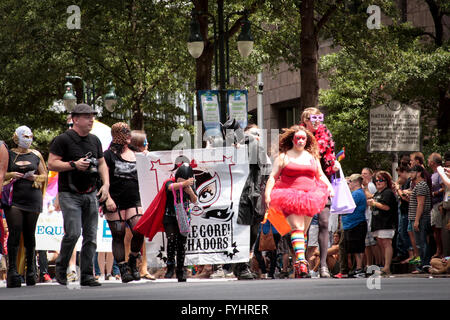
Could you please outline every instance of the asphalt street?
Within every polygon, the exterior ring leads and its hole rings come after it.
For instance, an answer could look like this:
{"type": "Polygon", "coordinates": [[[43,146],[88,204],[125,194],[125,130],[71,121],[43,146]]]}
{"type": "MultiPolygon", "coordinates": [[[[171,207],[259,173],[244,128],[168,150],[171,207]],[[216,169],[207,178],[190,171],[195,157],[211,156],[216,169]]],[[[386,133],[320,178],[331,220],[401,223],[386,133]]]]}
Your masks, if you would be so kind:
{"type": "Polygon", "coordinates": [[[29,287],[24,285],[20,288],[7,288],[4,282],[0,284],[0,301],[13,300],[45,300],[49,301],[62,300],[205,300],[344,300],[450,300],[450,278],[410,277],[391,277],[393,278],[353,279],[285,279],[240,281],[233,279],[226,280],[218,279],[189,279],[184,283],[179,283],[174,279],[162,279],[154,281],[143,280],[124,284],[119,281],[102,281],[102,287],[80,287],[78,283],[73,283],[67,286],[62,286],[56,283],[39,284],[29,287]]]}

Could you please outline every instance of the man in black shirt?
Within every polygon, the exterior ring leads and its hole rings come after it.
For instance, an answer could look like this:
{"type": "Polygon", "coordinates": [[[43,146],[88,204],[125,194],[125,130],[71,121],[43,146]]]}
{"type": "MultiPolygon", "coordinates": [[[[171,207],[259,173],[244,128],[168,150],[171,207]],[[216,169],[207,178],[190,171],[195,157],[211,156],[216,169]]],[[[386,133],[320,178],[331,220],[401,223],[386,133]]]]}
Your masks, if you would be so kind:
{"type": "Polygon", "coordinates": [[[109,178],[108,169],[103,154],[101,142],[96,136],[89,133],[93,125],[96,112],[88,104],[78,104],[72,111],[73,128],[56,137],[51,145],[48,164],[50,170],[59,172],[58,185],[59,199],[64,221],[64,234],[59,255],[56,262],[56,280],[63,285],[67,284],[66,272],[72,252],[83,229],[83,238],[81,251],[80,268],[81,273],[80,282],[81,286],[97,286],[101,284],[93,277],[93,260],[96,250],[96,244],[98,221],[98,201],[105,202],[109,195],[109,178]],[[98,176],[100,176],[103,184],[97,193],[98,176]]]}

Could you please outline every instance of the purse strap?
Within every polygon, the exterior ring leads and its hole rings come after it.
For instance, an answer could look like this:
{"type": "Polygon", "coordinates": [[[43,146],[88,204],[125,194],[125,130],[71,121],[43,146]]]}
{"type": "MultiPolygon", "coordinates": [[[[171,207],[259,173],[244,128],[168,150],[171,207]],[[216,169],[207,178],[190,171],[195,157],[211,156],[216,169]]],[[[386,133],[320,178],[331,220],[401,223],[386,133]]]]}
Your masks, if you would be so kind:
{"type": "MultiPolygon", "coordinates": [[[[180,197],[181,203],[184,207],[183,196],[183,191],[181,185],[180,186],[180,197]]],[[[172,191],[174,200],[174,204],[175,206],[177,205],[176,198],[176,193],[174,188],[172,185],[172,191]]]]}

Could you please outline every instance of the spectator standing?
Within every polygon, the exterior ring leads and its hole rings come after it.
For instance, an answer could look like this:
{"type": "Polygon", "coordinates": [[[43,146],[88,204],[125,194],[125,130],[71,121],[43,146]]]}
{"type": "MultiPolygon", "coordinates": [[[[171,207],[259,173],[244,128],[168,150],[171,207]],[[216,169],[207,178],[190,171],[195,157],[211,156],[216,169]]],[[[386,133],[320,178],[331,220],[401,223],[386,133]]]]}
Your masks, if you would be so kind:
{"type": "Polygon", "coordinates": [[[425,169],[419,165],[415,165],[411,170],[411,178],[415,186],[410,197],[408,218],[409,220],[409,230],[413,230],[417,247],[419,247],[421,263],[413,273],[420,273],[427,272],[429,267],[431,256],[429,243],[427,238],[431,232],[431,218],[430,214],[432,205],[430,189],[429,189],[425,179],[425,169]]]}
{"type": "Polygon", "coordinates": [[[410,176],[409,178],[410,171],[409,167],[402,166],[398,168],[399,179],[395,185],[395,189],[400,201],[399,209],[398,228],[397,247],[399,255],[393,259],[393,262],[402,262],[406,260],[409,261],[414,258],[412,245],[407,231],[408,227],[408,218],[409,196],[405,191],[410,189],[411,181],[410,176]]]}
{"type": "Polygon", "coordinates": [[[83,231],[83,240],[80,255],[80,286],[97,286],[101,285],[93,276],[93,260],[96,250],[96,244],[99,210],[98,201],[103,202],[109,197],[109,180],[108,169],[103,156],[102,146],[98,137],[89,133],[92,129],[96,112],[88,104],[77,104],[72,111],[73,128],[56,137],[51,145],[48,163],[50,169],[59,172],[58,183],[59,198],[64,220],[64,229],[65,233],[61,243],[60,254],[57,259],[55,277],[59,284],[67,285],[67,268],[77,240],[83,231]],[[103,183],[97,194],[98,175],[103,183]]]}
{"type": "Polygon", "coordinates": [[[442,158],[440,154],[436,153],[432,153],[428,158],[428,166],[431,168],[433,172],[431,176],[432,186],[432,198],[431,221],[431,225],[436,245],[436,252],[431,258],[442,258],[443,256],[442,229],[443,227],[443,215],[439,211],[439,205],[442,203],[445,189],[443,182],[437,171],[437,168],[442,165],[442,158]]]}
{"type": "MultiPolygon", "coordinates": [[[[365,240],[367,232],[367,223],[365,213],[367,205],[367,200],[364,192],[362,189],[362,185],[363,179],[361,175],[357,174],[352,174],[349,178],[349,187],[352,192],[352,196],[356,205],[356,207],[353,213],[342,215],[342,224],[344,231],[344,238],[346,251],[348,255],[354,255],[356,262],[356,269],[352,274],[357,277],[365,276],[363,268],[363,256],[365,249],[365,240]]],[[[341,257],[344,259],[347,257],[341,257]]]]}
{"type": "MultiPolygon", "coordinates": [[[[371,232],[372,210],[369,204],[366,209],[366,219],[368,227],[368,230],[365,241],[365,254],[366,268],[373,264],[380,265],[382,260],[381,255],[380,249],[377,245],[377,243],[371,232]]],[[[367,167],[362,169],[361,174],[363,178],[363,185],[362,187],[365,194],[367,200],[372,199],[377,190],[375,185],[373,181],[373,170],[367,167]]],[[[343,242],[343,236],[342,239],[343,242]]]]}
{"type": "MultiPolygon", "coordinates": [[[[411,168],[418,165],[424,168],[425,170],[425,159],[423,153],[419,152],[415,152],[411,154],[410,155],[410,168],[411,168]]],[[[430,189],[430,194],[431,192],[432,184],[431,180],[431,176],[428,171],[424,170],[425,181],[430,189]]],[[[415,184],[413,182],[412,188],[414,188],[415,184]]]]}
{"type": "Polygon", "coordinates": [[[396,197],[392,189],[392,179],[389,173],[385,171],[380,171],[375,174],[375,180],[377,191],[374,195],[373,198],[368,200],[368,205],[372,206],[372,222],[371,229],[375,238],[377,238],[377,242],[381,249],[384,260],[384,266],[381,270],[382,275],[390,275],[390,266],[393,253],[392,240],[395,234],[396,228],[396,221],[398,213],[398,205],[396,197]]]}
{"type": "Polygon", "coordinates": [[[9,263],[7,277],[7,288],[21,287],[21,278],[17,271],[17,267],[16,263],[17,259],[21,234],[23,234],[24,246],[26,250],[26,285],[36,285],[36,263],[35,240],[35,231],[38,218],[43,206],[43,194],[45,190],[47,182],[47,169],[44,161],[40,153],[36,150],[30,149],[33,139],[33,135],[29,127],[21,126],[16,129],[13,138],[14,142],[17,144],[17,148],[9,149],[9,156],[8,171],[5,176],[6,180],[13,181],[13,193],[11,207],[4,207],[9,234],[7,242],[9,263]]]}

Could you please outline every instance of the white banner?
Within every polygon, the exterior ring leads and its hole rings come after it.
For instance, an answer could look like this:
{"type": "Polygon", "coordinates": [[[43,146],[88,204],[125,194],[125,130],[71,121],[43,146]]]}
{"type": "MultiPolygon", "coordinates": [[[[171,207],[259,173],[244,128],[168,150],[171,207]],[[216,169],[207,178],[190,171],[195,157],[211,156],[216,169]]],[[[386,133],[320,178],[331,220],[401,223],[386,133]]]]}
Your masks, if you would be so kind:
{"type": "MultiPolygon", "coordinates": [[[[239,200],[248,174],[248,162],[245,161],[247,149],[243,147],[236,149],[231,147],[224,148],[185,150],[162,151],[136,155],[138,175],[142,205],[145,212],[164,182],[174,174],[174,164],[177,157],[183,156],[194,163],[194,171],[196,182],[195,188],[199,198],[199,205],[193,207],[191,220],[192,230],[187,240],[187,245],[185,265],[220,264],[243,262],[249,261],[250,227],[237,224],[239,200]]],[[[158,233],[151,242],[147,242],[148,265],[159,267],[165,265],[166,257],[166,239],[163,233],[158,233]]]]}
{"type": "MultiPolygon", "coordinates": [[[[62,211],[48,211],[48,207],[44,207],[43,211],[39,216],[36,228],[35,236],[36,238],[36,250],[43,250],[60,251],[61,243],[64,233],[63,218],[62,211]]],[[[112,252],[112,236],[107,222],[104,218],[99,217],[97,232],[97,252],[112,252]]],[[[80,252],[82,240],[82,236],[80,236],[76,245],[76,250],[80,252]]],[[[50,202],[50,210],[52,209],[52,204],[50,202]]]]}

